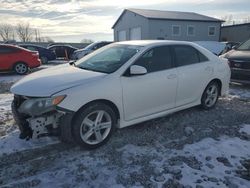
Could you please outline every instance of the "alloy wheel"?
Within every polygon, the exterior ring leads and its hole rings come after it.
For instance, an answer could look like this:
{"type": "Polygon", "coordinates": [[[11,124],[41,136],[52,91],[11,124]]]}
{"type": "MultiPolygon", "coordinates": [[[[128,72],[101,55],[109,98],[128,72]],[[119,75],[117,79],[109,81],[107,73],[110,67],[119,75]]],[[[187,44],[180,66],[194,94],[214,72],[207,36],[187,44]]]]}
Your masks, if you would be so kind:
{"type": "Polygon", "coordinates": [[[15,69],[16,73],[21,74],[25,74],[28,70],[27,64],[26,66],[24,63],[18,63],[15,67],[15,69]]]}
{"type": "Polygon", "coordinates": [[[91,145],[95,145],[101,143],[109,134],[111,130],[112,124],[112,119],[111,117],[106,111],[102,110],[97,110],[87,115],[82,122],[80,128],[80,135],[82,140],[86,143],[91,145]]]}
{"type": "Polygon", "coordinates": [[[218,89],[217,85],[213,84],[209,86],[206,91],[206,97],[204,101],[206,106],[208,107],[212,107],[216,102],[218,97],[218,89]]]}

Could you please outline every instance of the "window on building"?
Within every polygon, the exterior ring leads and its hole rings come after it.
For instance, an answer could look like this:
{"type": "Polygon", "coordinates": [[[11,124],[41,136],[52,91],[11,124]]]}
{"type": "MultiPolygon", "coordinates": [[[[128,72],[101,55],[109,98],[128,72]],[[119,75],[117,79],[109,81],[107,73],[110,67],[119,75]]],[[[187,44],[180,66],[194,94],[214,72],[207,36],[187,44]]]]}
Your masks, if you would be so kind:
{"type": "Polygon", "coordinates": [[[210,36],[214,36],[215,34],[215,27],[213,26],[209,26],[208,29],[208,35],[210,36]]]}
{"type": "Polygon", "coordinates": [[[187,35],[190,36],[194,36],[195,34],[195,27],[190,25],[188,26],[187,27],[187,35]]]}
{"type": "Polygon", "coordinates": [[[180,36],[181,30],[180,26],[176,25],[173,25],[172,28],[172,35],[175,36],[180,36]]]}

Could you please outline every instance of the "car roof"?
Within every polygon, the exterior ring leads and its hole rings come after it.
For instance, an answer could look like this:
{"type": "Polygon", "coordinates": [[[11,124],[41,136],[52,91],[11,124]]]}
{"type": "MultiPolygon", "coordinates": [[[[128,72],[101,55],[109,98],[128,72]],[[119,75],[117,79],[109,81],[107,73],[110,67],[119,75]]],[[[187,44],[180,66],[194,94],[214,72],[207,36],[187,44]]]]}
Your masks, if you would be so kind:
{"type": "Polygon", "coordinates": [[[68,47],[76,49],[76,48],[70,45],[65,45],[55,44],[57,45],[52,45],[47,48],[58,47],[68,47]]]}
{"type": "Polygon", "coordinates": [[[188,44],[193,44],[193,43],[186,41],[182,41],[166,40],[135,40],[131,41],[128,41],[116,42],[116,44],[134,45],[143,46],[153,45],[168,44],[180,44],[182,45],[185,44],[183,45],[188,44]]]}
{"type": "Polygon", "coordinates": [[[44,48],[47,49],[44,47],[39,45],[29,44],[21,44],[18,46],[30,46],[35,47],[44,48]]]}

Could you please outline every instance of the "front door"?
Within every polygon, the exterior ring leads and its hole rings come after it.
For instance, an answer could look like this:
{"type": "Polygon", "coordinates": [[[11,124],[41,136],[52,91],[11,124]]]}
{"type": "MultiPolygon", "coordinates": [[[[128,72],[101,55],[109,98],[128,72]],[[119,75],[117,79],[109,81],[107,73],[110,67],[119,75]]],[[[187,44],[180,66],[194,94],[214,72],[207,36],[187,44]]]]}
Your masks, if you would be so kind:
{"type": "Polygon", "coordinates": [[[126,75],[121,77],[121,81],[123,89],[123,93],[124,115],[126,121],[127,121],[154,114],[165,110],[170,109],[175,107],[175,102],[177,82],[178,79],[177,74],[177,70],[172,65],[172,58],[169,46],[162,46],[151,49],[139,58],[134,64],[135,65],[144,66],[147,70],[147,74],[138,76],[126,75]]]}

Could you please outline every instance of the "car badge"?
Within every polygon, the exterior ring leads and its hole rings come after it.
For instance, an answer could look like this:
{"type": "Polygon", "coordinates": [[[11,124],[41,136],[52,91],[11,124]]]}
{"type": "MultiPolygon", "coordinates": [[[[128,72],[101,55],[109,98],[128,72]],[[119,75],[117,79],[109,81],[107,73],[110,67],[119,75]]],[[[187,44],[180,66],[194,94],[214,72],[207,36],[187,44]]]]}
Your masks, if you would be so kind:
{"type": "Polygon", "coordinates": [[[241,64],[239,63],[235,63],[234,66],[239,68],[240,66],[241,68],[241,64]]]}

